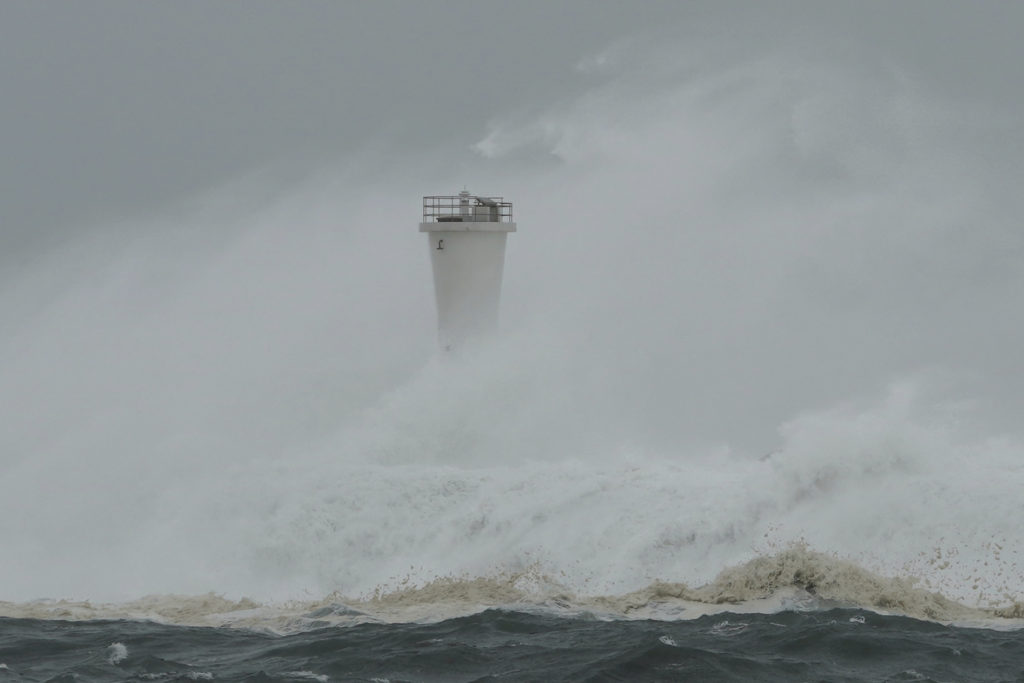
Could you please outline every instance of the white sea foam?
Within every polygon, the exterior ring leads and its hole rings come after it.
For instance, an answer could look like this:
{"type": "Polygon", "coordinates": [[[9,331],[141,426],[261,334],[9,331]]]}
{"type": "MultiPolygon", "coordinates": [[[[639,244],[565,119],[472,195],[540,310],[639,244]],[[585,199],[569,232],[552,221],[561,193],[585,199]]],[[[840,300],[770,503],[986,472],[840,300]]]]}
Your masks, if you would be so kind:
{"type": "MultiPolygon", "coordinates": [[[[382,590],[370,597],[345,597],[334,593],[320,600],[257,604],[249,600],[231,601],[219,596],[157,596],[123,603],[101,604],[65,600],[16,604],[0,602],[0,615],[22,618],[77,620],[108,619],[134,619],[181,625],[244,628],[284,634],[332,625],[347,626],[369,623],[432,622],[473,614],[486,609],[504,609],[560,616],[612,619],[684,620],[725,613],[774,613],[787,610],[806,611],[845,606],[963,625],[1015,630],[1024,627],[1024,612],[1020,603],[997,609],[965,605],[918,586],[913,579],[878,575],[851,563],[798,546],[724,570],[712,582],[699,586],[658,581],[628,593],[603,595],[579,594],[533,567],[521,572],[472,578],[439,577],[423,585],[382,590]]],[[[716,624],[715,633],[729,636],[745,628],[745,622],[725,620],[716,624]]],[[[110,662],[119,663],[128,653],[112,644],[110,662]]],[[[864,616],[854,616],[849,621],[864,623],[864,616]]]]}
{"type": "Polygon", "coordinates": [[[108,655],[106,660],[113,665],[118,665],[128,657],[128,649],[123,643],[115,642],[108,646],[107,651],[108,655]]]}
{"type": "Polygon", "coordinates": [[[330,678],[326,675],[318,674],[310,671],[303,670],[297,671],[285,672],[285,675],[301,679],[306,679],[315,680],[321,683],[325,683],[330,678]]]}

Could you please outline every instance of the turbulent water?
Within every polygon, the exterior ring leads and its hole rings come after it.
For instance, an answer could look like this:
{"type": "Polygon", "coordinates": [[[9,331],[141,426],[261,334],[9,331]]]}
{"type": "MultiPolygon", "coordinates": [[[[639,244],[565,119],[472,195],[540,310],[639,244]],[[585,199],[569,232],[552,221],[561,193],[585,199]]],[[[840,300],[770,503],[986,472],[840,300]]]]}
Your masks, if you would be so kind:
{"type": "Polygon", "coordinates": [[[1015,125],[913,85],[913,74],[771,56],[707,64],[702,53],[624,43],[578,67],[594,86],[582,95],[494,120],[462,172],[515,202],[519,231],[508,240],[502,335],[458,354],[437,357],[428,259],[417,227],[419,196],[458,190],[467,179],[438,176],[436,158],[409,157],[377,184],[361,159],[295,187],[257,175],[157,218],[96,226],[0,272],[0,680],[144,679],[569,680],[1022,680],[1024,453],[1019,353],[1024,344],[1024,276],[1016,163],[991,145],[1015,125]]]}
{"type": "Polygon", "coordinates": [[[956,628],[853,610],[835,609],[817,612],[787,612],[770,616],[725,614],[686,622],[602,621],[591,616],[559,617],[536,613],[494,610],[432,624],[386,625],[368,623],[343,629],[321,628],[281,637],[256,632],[173,627],[137,622],[91,622],[73,627],[63,622],[0,619],[0,680],[124,680],[417,681],[567,680],[836,681],[1006,681],[1024,678],[1024,658],[1018,633],[956,628]]]}

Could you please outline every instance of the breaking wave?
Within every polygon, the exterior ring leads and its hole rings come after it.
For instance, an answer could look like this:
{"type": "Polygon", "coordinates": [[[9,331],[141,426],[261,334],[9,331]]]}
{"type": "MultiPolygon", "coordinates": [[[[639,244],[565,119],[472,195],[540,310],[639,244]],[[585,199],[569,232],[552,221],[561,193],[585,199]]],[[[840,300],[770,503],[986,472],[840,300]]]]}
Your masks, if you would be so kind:
{"type": "Polygon", "coordinates": [[[718,613],[772,613],[785,610],[808,611],[846,607],[956,624],[1003,629],[1024,628],[1024,604],[1016,603],[1000,608],[970,607],[918,586],[916,579],[884,577],[842,560],[798,546],[756,559],[723,571],[711,583],[697,587],[659,581],[623,595],[576,595],[568,587],[535,569],[491,577],[435,579],[421,586],[396,588],[353,599],[334,593],[319,600],[264,604],[249,599],[231,600],[215,594],[196,596],[151,596],[113,605],[67,600],[47,600],[24,603],[0,603],[0,616],[19,618],[75,620],[122,619],[146,620],[175,625],[256,629],[282,634],[324,627],[377,623],[434,622],[495,609],[604,620],[687,620],[718,613]]]}

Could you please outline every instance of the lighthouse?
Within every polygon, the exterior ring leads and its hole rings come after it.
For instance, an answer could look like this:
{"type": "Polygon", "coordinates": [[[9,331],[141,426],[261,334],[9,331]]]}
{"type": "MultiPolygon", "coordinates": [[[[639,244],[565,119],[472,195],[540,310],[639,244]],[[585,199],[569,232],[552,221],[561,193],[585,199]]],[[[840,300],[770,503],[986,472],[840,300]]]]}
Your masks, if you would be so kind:
{"type": "Polygon", "coordinates": [[[427,234],[432,267],[438,319],[438,335],[441,348],[447,350],[457,349],[496,329],[497,325],[507,234],[516,231],[512,213],[512,204],[501,197],[476,196],[464,191],[455,196],[423,196],[423,213],[419,231],[427,234]]]}

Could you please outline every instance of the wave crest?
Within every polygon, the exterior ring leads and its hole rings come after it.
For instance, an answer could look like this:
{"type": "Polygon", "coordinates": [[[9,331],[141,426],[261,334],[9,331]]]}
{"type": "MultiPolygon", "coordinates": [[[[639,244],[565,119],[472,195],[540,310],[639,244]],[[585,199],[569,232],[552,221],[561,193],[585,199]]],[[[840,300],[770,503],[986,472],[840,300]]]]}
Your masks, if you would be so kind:
{"type": "Polygon", "coordinates": [[[118,619],[148,620],[179,625],[244,628],[286,633],[328,626],[345,626],[366,623],[432,622],[472,614],[492,608],[609,620],[628,619],[681,620],[724,612],[769,613],[790,610],[804,611],[848,607],[941,622],[1005,629],[1024,628],[1024,605],[1018,602],[991,608],[972,607],[920,586],[917,578],[904,576],[885,577],[849,561],[812,550],[801,543],[723,570],[712,582],[695,588],[681,582],[658,580],[643,588],[619,595],[579,596],[536,566],[520,571],[479,577],[441,577],[420,585],[381,586],[369,596],[349,597],[333,593],[319,600],[263,604],[249,599],[231,600],[215,594],[149,596],[125,603],[107,604],[63,600],[20,603],[0,602],[0,617],[72,620],[118,619]]]}

